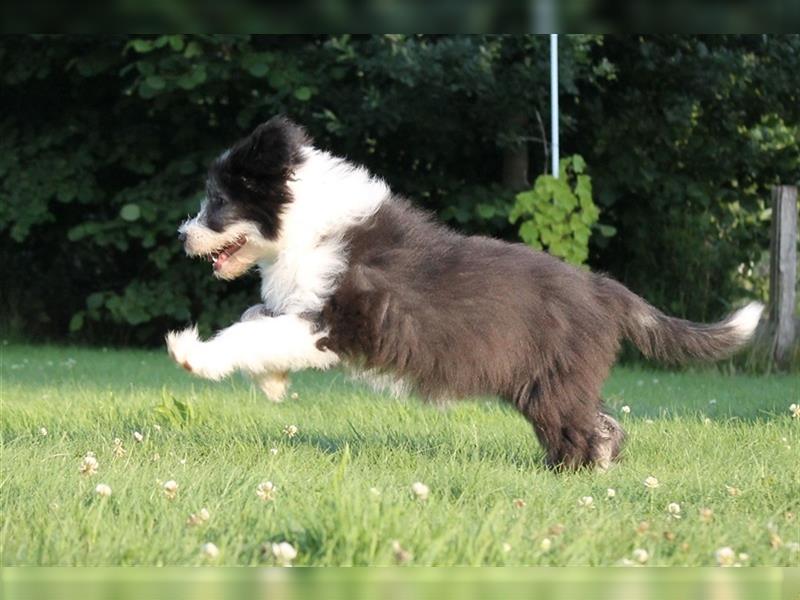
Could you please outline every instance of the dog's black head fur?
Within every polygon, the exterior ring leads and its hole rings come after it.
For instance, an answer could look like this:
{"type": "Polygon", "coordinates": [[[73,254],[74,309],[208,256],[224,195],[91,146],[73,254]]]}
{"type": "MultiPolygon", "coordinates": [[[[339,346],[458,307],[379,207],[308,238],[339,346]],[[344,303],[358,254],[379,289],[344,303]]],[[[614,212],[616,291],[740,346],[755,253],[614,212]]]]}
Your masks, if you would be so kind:
{"type": "Polygon", "coordinates": [[[302,162],[302,148],[312,143],[304,129],[283,116],[276,116],[259,126],[248,136],[237,142],[210,165],[207,183],[207,202],[205,220],[208,227],[217,232],[223,231],[228,224],[247,219],[258,224],[263,237],[274,240],[278,232],[280,215],[284,207],[291,199],[287,184],[294,171],[302,162]]]}

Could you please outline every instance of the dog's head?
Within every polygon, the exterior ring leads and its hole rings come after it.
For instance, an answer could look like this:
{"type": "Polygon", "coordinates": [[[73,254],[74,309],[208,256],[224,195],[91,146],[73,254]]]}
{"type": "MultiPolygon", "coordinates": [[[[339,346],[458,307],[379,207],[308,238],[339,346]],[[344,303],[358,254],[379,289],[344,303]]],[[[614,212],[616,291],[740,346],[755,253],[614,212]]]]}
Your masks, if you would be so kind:
{"type": "Polygon", "coordinates": [[[277,243],[280,231],[282,213],[292,198],[288,185],[294,171],[303,161],[304,148],[311,143],[304,130],[284,117],[274,117],[256,128],[252,133],[221,154],[210,166],[206,188],[206,196],[197,215],[183,223],[178,230],[188,256],[204,256],[213,264],[214,276],[223,279],[235,279],[259,261],[273,257],[278,249],[277,243]]]}

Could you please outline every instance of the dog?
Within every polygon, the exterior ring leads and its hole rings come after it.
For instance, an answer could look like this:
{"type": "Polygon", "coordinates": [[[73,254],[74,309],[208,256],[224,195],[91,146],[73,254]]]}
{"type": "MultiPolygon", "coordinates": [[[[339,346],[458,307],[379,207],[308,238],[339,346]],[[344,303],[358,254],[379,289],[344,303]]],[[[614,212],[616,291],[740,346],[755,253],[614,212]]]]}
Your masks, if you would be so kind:
{"type": "Polygon", "coordinates": [[[389,189],[386,183],[363,168],[315,147],[304,129],[281,115],[264,123],[219,156],[210,166],[205,199],[198,214],[181,225],[178,232],[188,255],[209,258],[215,276],[229,281],[254,268],[260,269],[262,301],[246,318],[203,342],[194,327],[167,335],[168,352],[177,363],[197,376],[217,381],[238,370],[266,383],[269,395],[280,396],[286,373],[306,368],[327,369],[340,364],[406,391],[434,400],[493,394],[511,403],[530,422],[552,468],[571,469],[594,465],[605,470],[619,454],[625,437],[621,426],[603,408],[601,389],[625,337],[634,343],[645,356],[663,361],[716,360],[730,355],[752,338],[764,306],[753,302],[716,324],[699,324],[665,315],[612,278],[575,267],[528,246],[454,232],[389,189]]]}

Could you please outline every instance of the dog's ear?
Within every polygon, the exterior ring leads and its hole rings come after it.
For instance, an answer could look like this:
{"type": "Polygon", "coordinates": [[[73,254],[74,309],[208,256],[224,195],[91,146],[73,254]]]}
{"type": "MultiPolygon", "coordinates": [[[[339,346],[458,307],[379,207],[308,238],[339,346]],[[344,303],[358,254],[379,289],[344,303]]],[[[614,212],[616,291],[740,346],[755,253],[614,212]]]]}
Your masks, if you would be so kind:
{"type": "Polygon", "coordinates": [[[227,159],[234,174],[251,177],[284,175],[291,171],[301,159],[302,147],[310,144],[310,140],[304,129],[287,118],[281,115],[272,118],[256,127],[250,135],[236,143],[231,149],[227,159]]]}

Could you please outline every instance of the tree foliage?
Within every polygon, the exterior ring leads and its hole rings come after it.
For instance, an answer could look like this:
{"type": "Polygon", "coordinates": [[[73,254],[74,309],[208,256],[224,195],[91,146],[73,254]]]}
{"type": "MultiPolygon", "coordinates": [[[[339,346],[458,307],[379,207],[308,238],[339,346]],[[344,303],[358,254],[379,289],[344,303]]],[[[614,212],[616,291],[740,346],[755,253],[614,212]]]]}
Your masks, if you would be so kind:
{"type": "Polygon", "coordinates": [[[717,317],[741,296],[741,274],[757,263],[768,246],[770,187],[778,183],[793,184],[800,179],[800,36],[668,36],[607,38],[604,55],[616,68],[616,75],[601,94],[582,94],[576,118],[590,125],[581,145],[596,184],[595,195],[605,222],[615,225],[620,233],[595,251],[595,264],[611,272],[664,309],[700,320],[717,317]]]}
{"type": "MultiPolygon", "coordinates": [[[[280,112],[305,124],[318,144],[367,165],[399,191],[463,231],[517,240],[521,232],[508,221],[517,203],[516,217],[535,223],[538,204],[501,184],[503,150],[527,146],[532,173],[544,172],[547,153],[542,115],[547,113],[549,57],[546,38],[535,36],[323,36],[180,35],[114,36],[13,36],[0,39],[0,219],[4,329],[28,335],[58,337],[133,343],[157,342],[166,328],[197,319],[205,330],[227,324],[258,297],[255,277],[225,285],[210,278],[207,266],[186,259],[174,233],[179,222],[197,209],[209,160],[256,124],[280,112]]],[[[738,266],[752,264],[766,246],[767,190],[772,183],[797,181],[800,48],[797,36],[659,37],[561,36],[562,149],[585,156],[592,182],[601,222],[619,232],[609,239],[595,226],[590,242],[589,265],[607,269],[665,308],[696,318],[716,313],[739,294],[738,266]]],[[[536,183],[541,193],[555,199],[553,183],[536,183]]],[[[559,254],[580,263],[582,252],[564,251],[559,254]]],[[[572,236],[582,243],[588,233],[582,228],[572,236]]]]}

